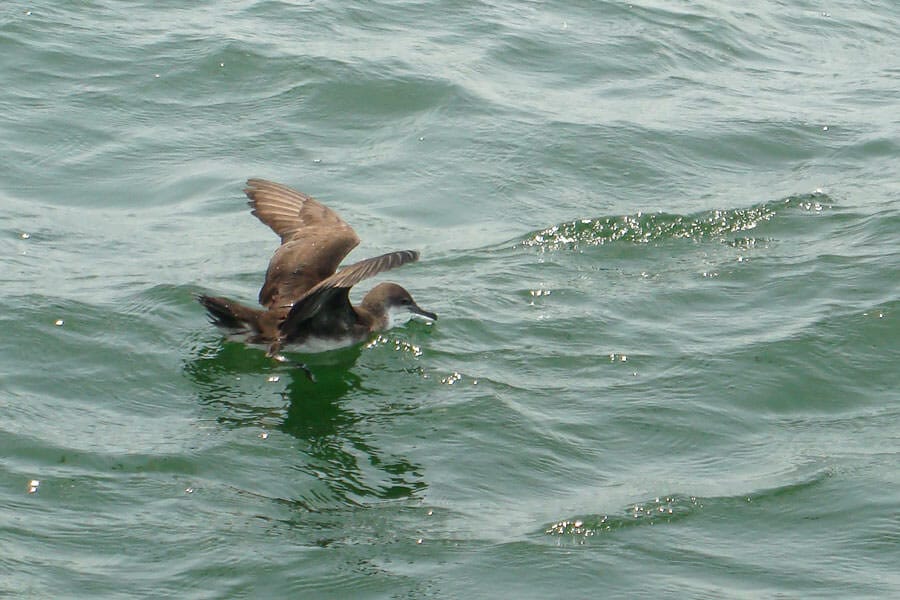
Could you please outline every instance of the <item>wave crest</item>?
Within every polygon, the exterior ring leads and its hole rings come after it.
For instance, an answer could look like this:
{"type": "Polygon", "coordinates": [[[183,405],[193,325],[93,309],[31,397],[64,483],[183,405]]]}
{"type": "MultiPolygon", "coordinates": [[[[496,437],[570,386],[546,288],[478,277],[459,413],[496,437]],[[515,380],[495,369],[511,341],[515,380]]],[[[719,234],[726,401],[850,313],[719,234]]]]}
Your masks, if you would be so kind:
{"type": "Polygon", "coordinates": [[[728,210],[713,210],[693,215],[682,215],[663,213],[638,213],[631,215],[576,220],[562,223],[534,233],[520,242],[521,246],[538,248],[542,251],[570,250],[585,246],[597,246],[612,242],[647,243],[673,239],[690,239],[698,241],[717,238],[723,235],[754,229],[761,224],[774,218],[779,212],[790,210],[821,211],[832,203],[826,194],[817,191],[811,194],[792,196],[784,200],[766,203],[754,207],[728,210]]]}

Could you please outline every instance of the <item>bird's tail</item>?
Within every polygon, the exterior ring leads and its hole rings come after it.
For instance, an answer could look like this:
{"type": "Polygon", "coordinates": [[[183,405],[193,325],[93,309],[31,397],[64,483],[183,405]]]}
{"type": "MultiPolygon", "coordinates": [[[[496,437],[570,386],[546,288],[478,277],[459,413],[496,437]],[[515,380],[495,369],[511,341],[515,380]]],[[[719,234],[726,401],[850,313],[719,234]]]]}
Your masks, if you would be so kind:
{"type": "Polygon", "coordinates": [[[218,326],[231,329],[247,329],[259,332],[258,320],[263,311],[248,307],[236,302],[220,297],[213,297],[201,294],[197,296],[197,300],[205,307],[212,323],[218,326]]]}

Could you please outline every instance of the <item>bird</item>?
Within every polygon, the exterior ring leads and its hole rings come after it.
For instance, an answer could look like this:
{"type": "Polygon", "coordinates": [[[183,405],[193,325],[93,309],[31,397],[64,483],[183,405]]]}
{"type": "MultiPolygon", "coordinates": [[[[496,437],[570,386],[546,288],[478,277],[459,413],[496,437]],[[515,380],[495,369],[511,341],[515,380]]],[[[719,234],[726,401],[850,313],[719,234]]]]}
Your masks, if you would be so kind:
{"type": "Polygon", "coordinates": [[[359,282],[380,273],[420,259],[417,250],[401,250],[362,260],[338,270],[340,263],[361,242],[356,233],[336,212],[309,196],[284,185],[263,179],[247,179],[245,191],[252,214],[281,237],[281,243],[270,260],[258,299],[262,309],[244,305],[228,298],[199,294],[196,298],[205,308],[212,324],[237,334],[245,334],[247,343],[267,345],[267,356],[286,361],[280,352],[285,346],[300,352],[313,353],[357,344],[370,338],[374,333],[390,328],[401,314],[406,317],[417,315],[435,322],[437,315],[418,306],[408,291],[398,284],[389,282],[379,283],[364,296],[360,304],[353,306],[349,298],[350,289],[359,282]]]}

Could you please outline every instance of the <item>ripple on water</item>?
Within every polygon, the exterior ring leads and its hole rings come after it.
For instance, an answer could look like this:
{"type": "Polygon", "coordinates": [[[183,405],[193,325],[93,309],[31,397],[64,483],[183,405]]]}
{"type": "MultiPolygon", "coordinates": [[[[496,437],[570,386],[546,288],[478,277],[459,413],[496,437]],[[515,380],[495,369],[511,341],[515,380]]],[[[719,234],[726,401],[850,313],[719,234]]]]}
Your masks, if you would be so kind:
{"type": "MultiPolygon", "coordinates": [[[[718,238],[725,235],[754,229],[785,211],[796,210],[820,212],[833,203],[826,194],[818,191],[811,194],[790,197],[782,201],[768,202],[751,208],[714,210],[691,216],[656,213],[647,214],[639,212],[633,215],[580,219],[559,224],[533,234],[520,242],[521,246],[536,248],[543,252],[563,250],[575,250],[587,246],[596,246],[614,242],[648,243],[676,239],[688,239],[698,241],[718,238]]],[[[744,238],[739,244],[746,245],[756,243],[752,238],[744,238]]]]}
{"type": "Polygon", "coordinates": [[[750,504],[778,503],[779,499],[798,494],[815,494],[815,490],[823,485],[833,474],[832,469],[814,461],[809,465],[780,474],[775,474],[774,478],[788,478],[784,484],[729,496],[700,497],[691,495],[675,494],[665,495],[627,505],[620,512],[612,514],[591,514],[566,518],[549,524],[544,530],[545,535],[555,536],[559,544],[566,540],[583,544],[588,538],[626,528],[647,525],[671,524],[688,518],[700,517],[706,509],[717,514],[723,512],[740,512],[750,504]]]}

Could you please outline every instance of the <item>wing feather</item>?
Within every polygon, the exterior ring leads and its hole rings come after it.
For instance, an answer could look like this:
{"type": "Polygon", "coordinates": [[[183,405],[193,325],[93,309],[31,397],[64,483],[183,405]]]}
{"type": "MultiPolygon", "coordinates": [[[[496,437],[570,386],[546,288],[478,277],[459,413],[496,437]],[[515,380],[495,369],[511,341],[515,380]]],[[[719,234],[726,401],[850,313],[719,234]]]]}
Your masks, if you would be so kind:
{"type": "Polygon", "coordinates": [[[341,270],[320,282],[312,288],[296,301],[285,319],[280,325],[282,333],[290,336],[290,332],[295,331],[299,324],[315,316],[322,307],[332,301],[339,294],[343,294],[349,308],[347,292],[350,288],[363,280],[385,271],[392,269],[407,263],[418,261],[419,253],[413,250],[403,250],[389,253],[357,262],[341,270]]]}
{"type": "Polygon", "coordinates": [[[309,196],[280,184],[262,179],[253,178],[248,180],[245,191],[254,215],[281,237],[282,245],[278,248],[270,261],[265,280],[259,295],[259,303],[270,308],[293,303],[320,282],[332,275],[349,252],[360,243],[356,232],[332,210],[309,196]]]}

